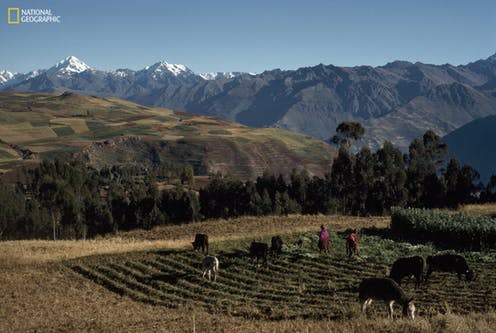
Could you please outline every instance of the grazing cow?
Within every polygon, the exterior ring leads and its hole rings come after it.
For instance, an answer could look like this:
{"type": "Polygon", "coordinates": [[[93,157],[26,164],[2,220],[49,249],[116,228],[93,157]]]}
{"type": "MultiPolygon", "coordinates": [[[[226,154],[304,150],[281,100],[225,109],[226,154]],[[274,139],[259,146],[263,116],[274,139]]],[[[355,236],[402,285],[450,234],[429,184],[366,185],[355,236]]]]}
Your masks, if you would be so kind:
{"type": "Polygon", "coordinates": [[[283,242],[281,237],[277,235],[278,236],[273,236],[271,240],[271,247],[270,249],[272,254],[274,254],[278,255],[282,253],[282,248],[283,242]]]}
{"type": "Polygon", "coordinates": [[[426,282],[433,271],[452,272],[456,272],[460,280],[463,273],[467,281],[472,281],[474,278],[474,272],[470,269],[465,260],[462,256],[454,254],[439,254],[441,255],[429,256],[426,261],[428,268],[427,273],[425,278],[426,282]]]}
{"type": "Polygon", "coordinates": [[[258,242],[253,241],[250,246],[250,256],[255,264],[255,260],[256,258],[257,263],[259,259],[263,259],[263,263],[267,263],[267,257],[269,248],[268,245],[269,244],[258,242]]]}
{"type": "Polygon", "coordinates": [[[202,263],[202,275],[203,279],[207,275],[209,281],[213,281],[216,282],[217,274],[218,276],[219,266],[219,260],[214,256],[207,255],[203,258],[202,263]]]}
{"type": "Polygon", "coordinates": [[[396,302],[403,306],[403,315],[412,319],[415,317],[415,306],[412,301],[412,298],[409,298],[395,281],[389,278],[367,278],[363,279],[359,287],[359,300],[362,305],[362,312],[365,313],[366,309],[372,302],[374,300],[384,301],[387,305],[388,311],[388,317],[392,319],[393,317],[393,304],[396,302]]]}
{"type": "Polygon", "coordinates": [[[397,282],[401,287],[401,280],[405,277],[414,276],[416,280],[415,287],[419,287],[423,276],[424,260],[421,256],[415,256],[411,257],[400,258],[393,263],[389,277],[397,282]]]}
{"type": "Polygon", "coordinates": [[[204,234],[197,234],[196,233],[194,242],[192,244],[195,251],[201,249],[202,253],[204,253],[208,254],[208,245],[209,247],[208,240],[208,235],[204,234]]]}

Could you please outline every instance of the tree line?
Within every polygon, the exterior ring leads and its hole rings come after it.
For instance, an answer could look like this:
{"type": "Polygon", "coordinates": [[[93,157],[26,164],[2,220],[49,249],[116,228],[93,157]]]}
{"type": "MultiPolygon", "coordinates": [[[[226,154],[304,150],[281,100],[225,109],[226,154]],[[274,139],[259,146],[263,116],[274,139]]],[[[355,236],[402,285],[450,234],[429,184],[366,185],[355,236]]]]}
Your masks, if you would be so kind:
{"type": "Polygon", "coordinates": [[[159,166],[152,171],[132,166],[115,166],[98,170],[77,161],[45,160],[36,168],[26,173],[27,181],[12,188],[0,185],[0,239],[41,238],[49,239],[84,238],[138,228],[148,229],[160,225],[182,223],[211,218],[227,218],[245,215],[282,215],[295,213],[310,214],[384,215],[390,212],[391,207],[421,207],[425,208],[446,207],[454,208],[465,203],[496,201],[496,176],[492,177],[487,186],[478,185],[479,174],[468,165],[462,165],[453,157],[446,163],[447,147],[433,131],[427,131],[422,137],[412,141],[407,153],[403,153],[389,142],[385,142],[381,148],[374,152],[365,147],[356,153],[350,152],[350,142],[364,133],[357,125],[343,126],[332,140],[338,147],[338,153],[329,171],[322,177],[312,176],[305,170],[295,170],[286,178],[266,172],[255,180],[243,181],[229,176],[213,175],[208,185],[196,192],[192,190],[193,170],[188,164],[181,170],[159,166]],[[176,185],[163,190],[157,188],[157,179],[170,183],[172,179],[178,180],[176,185]]]}
{"type": "Polygon", "coordinates": [[[179,177],[176,170],[166,170],[161,167],[153,172],[142,168],[131,166],[104,168],[97,170],[78,161],[56,160],[45,160],[36,168],[26,173],[27,184],[18,184],[12,189],[0,185],[0,238],[5,239],[38,238],[51,239],[72,239],[89,238],[119,231],[139,228],[148,229],[154,226],[170,223],[181,223],[199,219],[198,195],[190,189],[186,190],[181,186],[165,191],[158,191],[156,176],[175,178],[179,177]]]}

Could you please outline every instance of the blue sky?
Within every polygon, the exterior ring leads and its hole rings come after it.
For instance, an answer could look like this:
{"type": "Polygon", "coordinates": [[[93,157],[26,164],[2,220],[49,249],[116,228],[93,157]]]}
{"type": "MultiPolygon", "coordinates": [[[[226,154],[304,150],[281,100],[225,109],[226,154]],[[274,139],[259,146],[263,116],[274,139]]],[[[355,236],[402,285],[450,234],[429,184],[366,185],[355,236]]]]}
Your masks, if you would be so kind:
{"type": "Polygon", "coordinates": [[[439,64],[449,63],[457,65],[488,57],[496,52],[496,1],[444,1],[428,0],[408,1],[396,0],[392,1],[274,0],[270,1],[202,0],[143,0],[139,1],[81,0],[0,0],[0,69],[23,72],[52,66],[55,62],[69,55],[75,55],[92,67],[109,70],[120,68],[140,69],[160,60],[183,64],[198,72],[213,71],[241,71],[258,72],[274,68],[291,69],[323,63],[343,66],[366,65],[381,65],[397,59],[439,64]],[[7,7],[34,8],[51,8],[54,14],[62,16],[61,24],[29,24],[7,25],[7,7]]]}

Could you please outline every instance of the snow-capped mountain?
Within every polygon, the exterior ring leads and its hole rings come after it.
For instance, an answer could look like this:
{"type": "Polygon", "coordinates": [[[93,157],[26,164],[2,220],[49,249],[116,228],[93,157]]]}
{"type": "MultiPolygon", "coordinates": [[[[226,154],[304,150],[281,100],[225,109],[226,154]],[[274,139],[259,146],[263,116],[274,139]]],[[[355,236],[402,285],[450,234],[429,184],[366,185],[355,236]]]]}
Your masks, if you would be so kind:
{"type": "Polygon", "coordinates": [[[205,80],[231,79],[244,74],[256,75],[252,73],[236,72],[209,72],[197,74],[186,66],[181,64],[173,64],[163,60],[139,70],[134,70],[123,68],[112,71],[103,71],[91,68],[86,63],[74,56],[68,56],[57,63],[49,69],[41,69],[24,74],[22,73],[12,73],[8,71],[0,71],[0,86],[11,86],[22,81],[31,79],[45,73],[48,77],[68,78],[78,74],[84,73],[85,71],[90,70],[95,73],[106,74],[114,77],[123,78],[150,79],[155,81],[168,80],[172,78],[176,78],[180,81],[185,79],[190,82],[192,81],[205,80]]]}
{"type": "Polygon", "coordinates": [[[166,75],[180,76],[183,75],[194,75],[193,71],[183,65],[177,64],[170,64],[165,61],[161,61],[149,66],[145,67],[143,70],[144,73],[148,74],[151,78],[158,79],[166,75]]]}
{"type": "Polygon", "coordinates": [[[6,87],[22,81],[25,80],[38,76],[40,73],[40,71],[32,71],[26,74],[18,73],[13,73],[9,71],[5,70],[1,71],[0,72],[0,87],[6,87]]]}
{"type": "Polygon", "coordinates": [[[15,74],[5,70],[1,71],[0,72],[0,85],[2,85],[6,83],[8,81],[12,79],[15,75],[15,74]]]}
{"type": "Polygon", "coordinates": [[[74,56],[70,56],[55,64],[54,66],[47,70],[47,74],[52,75],[57,75],[59,76],[76,74],[81,73],[92,68],[74,56]]]}
{"type": "Polygon", "coordinates": [[[12,73],[8,71],[4,70],[2,71],[0,71],[0,86],[4,85],[4,84],[13,79],[16,74],[17,76],[17,73],[12,73]]]}
{"type": "MultiPolygon", "coordinates": [[[[177,83],[192,83],[197,82],[200,78],[192,70],[185,66],[180,64],[172,64],[165,61],[160,61],[150,66],[148,66],[141,70],[134,72],[134,76],[141,82],[145,81],[153,81],[154,86],[158,83],[176,84],[177,83]]],[[[132,74],[129,71],[128,74],[132,74]]]]}
{"type": "Polygon", "coordinates": [[[70,56],[56,63],[55,65],[48,69],[42,69],[31,71],[27,73],[12,73],[8,71],[0,71],[0,85],[3,89],[23,82],[32,79],[36,78],[43,74],[45,74],[50,77],[56,76],[61,78],[68,77],[74,74],[78,74],[92,68],[85,64],[84,62],[73,56],[70,56]]]}
{"type": "Polygon", "coordinates": [[[168,63],[167,61],[161,61],[140,70],[120,69],[113,71],[105,71],[91,68],[86,63],[74,56],[64,58],[49,69],[42,69],[24,74],[15,74],[5,71],[0,73],[0,90],[35,91],[49,92],[70,90],[76,92],[86,94],[94,94],[111,95],[122,97],[138,96],[159,89],[199,83],[206,80],[184,65],[168,63]]]}
{"type": "MultiPolygon", "coordinates": [[[[202,73],[198,74],[199,76],[205,80],[210,80],[227,79],[231,79],[246,73],[242,72],[208,72],[206,73],[202,73]]],[[[255,75],[251,73],[250,73],[250,75],[255,75]]]]}

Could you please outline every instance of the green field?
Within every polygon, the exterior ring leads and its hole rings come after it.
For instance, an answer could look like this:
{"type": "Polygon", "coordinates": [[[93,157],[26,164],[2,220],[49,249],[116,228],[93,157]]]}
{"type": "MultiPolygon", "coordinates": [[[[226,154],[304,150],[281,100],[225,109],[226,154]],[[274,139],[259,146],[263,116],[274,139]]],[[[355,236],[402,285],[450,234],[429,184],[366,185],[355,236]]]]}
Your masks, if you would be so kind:
{"type": "MultiPolygon", "coordinates": [[[[305,241],[302,249],[290,244],[285,246],[284,253],[279,258],[271,257],[267,266],[252,264],[247,255],[248,240],[223,242],[214,245],[210,250],[219,257],[221,265],[218,283],[211,283],[201,277],[200,266],[202,255],[189,250],[152,251],[128,256],[95,257],[77,261],[70,264],[74,271],[113,292],[130,297],[137,301],[170,308],[187,307],[201,307],[211,313],[219,313],[253,319],[346,319],[360,316],[356,288],[362,278],[385,276],[392,263],[397,257],[418,254],[425,256],[438,251],[430,245],[415,245],[393,241],[375,236],[363,236],[361,256],[349,259],[344,255],[344,239],[335,235],[331,240],[331,254],[319,254],[315,247],[316,237],[312,232],[283,237],[289,243],[301,238],[305,241]]],[[[459,314],[490,311],[496,309],[496,254],[466,252],[468,263],[476,270],[477,280],[470,283],[458,279],[455,274],[433,272],[430,282],[415,290],[413,280],[405,288],[406,292],[414,298],[418,315],[423,317],[451,312],[459,314]]],[[[386,307],[381,303],[375,303],[370,309],[370,315],[386,316],[386,307]]]]}

